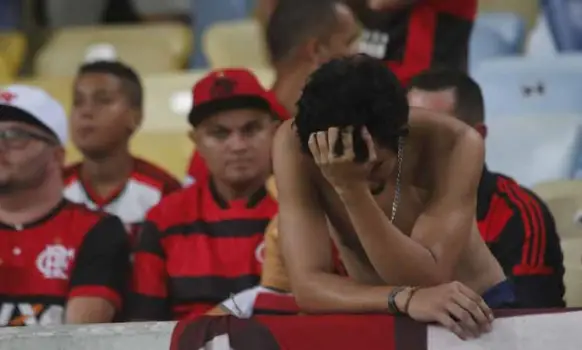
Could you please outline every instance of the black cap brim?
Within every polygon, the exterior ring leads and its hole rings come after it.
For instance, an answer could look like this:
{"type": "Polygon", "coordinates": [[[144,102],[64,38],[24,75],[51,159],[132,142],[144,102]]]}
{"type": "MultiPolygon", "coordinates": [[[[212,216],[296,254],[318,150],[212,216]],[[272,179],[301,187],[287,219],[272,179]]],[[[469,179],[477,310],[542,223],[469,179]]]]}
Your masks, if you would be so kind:
{"type": "Polygon", "coordinates": [[[269,102],[265,99],[261,97],[253,95],[245,95],[243,96],[237,96],[209,101],[193,107],[188,117],[190,124],[195,127],[200,124],[203,120],[216,113],[229,110],[250,108],[262,110],[271,113],[273,113],[269,102]]]}

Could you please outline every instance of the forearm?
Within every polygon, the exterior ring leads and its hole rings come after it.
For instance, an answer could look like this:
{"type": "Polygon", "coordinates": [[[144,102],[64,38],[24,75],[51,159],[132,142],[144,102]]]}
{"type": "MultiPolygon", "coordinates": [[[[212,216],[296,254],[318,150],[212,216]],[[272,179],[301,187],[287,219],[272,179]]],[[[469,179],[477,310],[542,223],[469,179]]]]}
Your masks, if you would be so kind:
{"type": "Polygon", "coordinates": [[[397,227],[393,225],[376,203],[373,197],[367,189],[353,188],[345,191],[341,191],[340,195],[347,209],[349,216],[361,243],[369,259],[379,276],[387,283],[391,284],[434,285],[447,281],[439,271],[437,263],[432,253],[426,248],[401,232],[397,227]]]}
{"type": "Polygon", "coordinates": [[[298,288],[294,288],[293,293],[301,310],[308,313],[364,313],[387,312],[388,308],[388,295],[395,287],[383,286],[368,286],[362,285],[348,278],[325,272],[321,272],[305,277],[305,283],[297,284],[298,288]]]}
{"type": "Polygon", "coordinates": [[[65,319],[65,324],[80,324],[103,323],[107,323],[113,320],[115,313],[115,307],[104,299],[93,297],[77,297],[70,300],[67,304],[65,319]]]}

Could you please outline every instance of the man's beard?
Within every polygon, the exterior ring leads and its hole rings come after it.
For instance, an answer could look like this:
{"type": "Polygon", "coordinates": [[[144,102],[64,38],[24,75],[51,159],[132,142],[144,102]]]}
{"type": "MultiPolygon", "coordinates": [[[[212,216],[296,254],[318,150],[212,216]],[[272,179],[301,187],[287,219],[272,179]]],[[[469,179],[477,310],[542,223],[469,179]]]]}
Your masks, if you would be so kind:
{"type": "Polygon", "coordinates": [[[11,177],[2,181],[0,179],[0,196],[5,196],[14,194],[19,192],[25,190],[38,187],[43,183],[47,175],[47,167],[45,166],[37,169],[31,174],[26,177],[17,176],[11,177]]]}

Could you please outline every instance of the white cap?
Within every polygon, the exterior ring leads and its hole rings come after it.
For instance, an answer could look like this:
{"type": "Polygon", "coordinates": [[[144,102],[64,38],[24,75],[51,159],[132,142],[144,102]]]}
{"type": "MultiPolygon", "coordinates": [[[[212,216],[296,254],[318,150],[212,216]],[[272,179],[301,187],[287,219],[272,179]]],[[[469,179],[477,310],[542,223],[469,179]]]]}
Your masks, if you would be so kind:
{"type": "Polygon", "coordinates": [[[114,45],[107,43],[100,43],[91,45],[86,49],[85,54],[85,58],[84,63],[92,63],[98,61],[117,61],[118,59],[117,51],[114,45]]]}
{"type": "MultiPolygon", "coordinates": [[[[66,112],[60,103],[43,90],[35,87],[20,85],[12,85],[4,88],[0,88],[0,110],[1,112],[2,106],[9,106],[25,112],[52,131],[57,137],[61,145],[66,145],[68,136],[68,126],[66,112]]],[[[0,112],[0,121],[2,121],[2,113],[0,112]]]]}

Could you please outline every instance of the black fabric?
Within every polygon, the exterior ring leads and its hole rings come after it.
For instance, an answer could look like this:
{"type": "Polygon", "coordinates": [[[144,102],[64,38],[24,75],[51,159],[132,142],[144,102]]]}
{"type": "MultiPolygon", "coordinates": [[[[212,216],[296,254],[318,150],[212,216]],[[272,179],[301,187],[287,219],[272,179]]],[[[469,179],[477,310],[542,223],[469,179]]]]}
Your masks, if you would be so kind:
{"type": "Polygon", "coordinates": [[[247,95],[243,96],[230,97],[227,99],[219,99],[203,103],[193,107],[189,115],[189,121],[191,125],[195,127],[208,117],[216,113],[229,110],[248,108],[253,108],[269,112],[271,112],[271,110],[269,102],[258,96],[247,95]]]}
{"type": "Polygon", "coordinates": [[[38,128],[48,133],[52,136],[58,141],[58,136],[49,128],[36,117],[29,113],[21,109],[14,106],[8,105],[0,105],[0,121],[13,121],[25,123],[38,128]]]}

